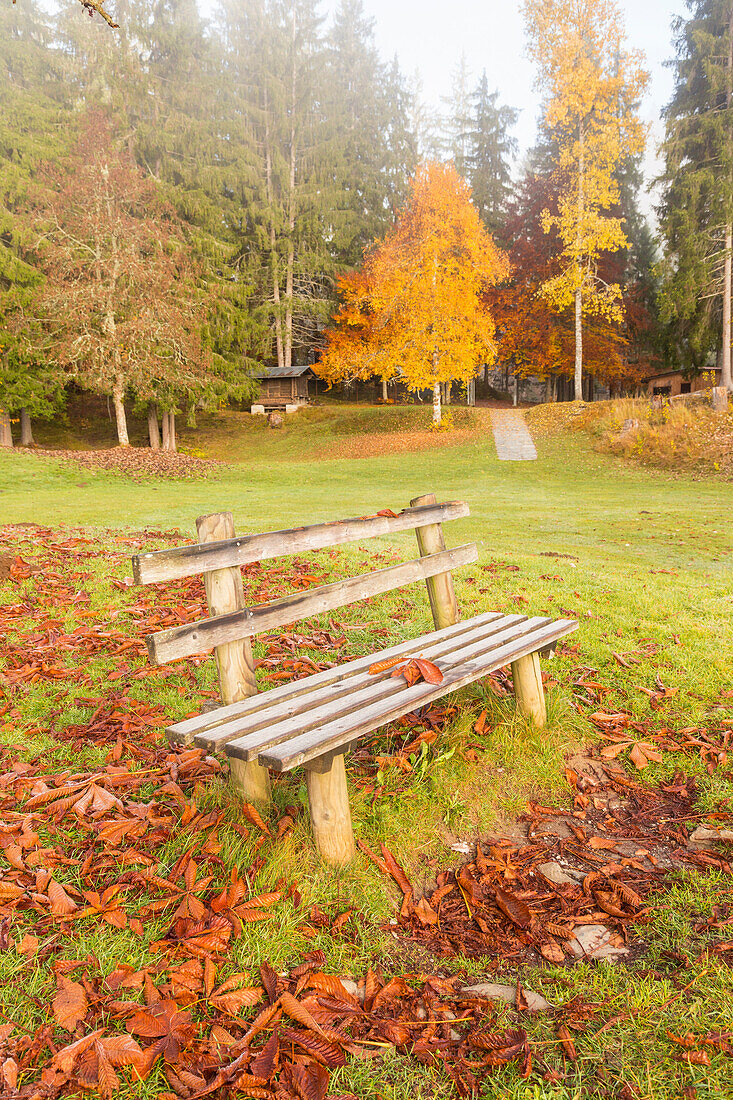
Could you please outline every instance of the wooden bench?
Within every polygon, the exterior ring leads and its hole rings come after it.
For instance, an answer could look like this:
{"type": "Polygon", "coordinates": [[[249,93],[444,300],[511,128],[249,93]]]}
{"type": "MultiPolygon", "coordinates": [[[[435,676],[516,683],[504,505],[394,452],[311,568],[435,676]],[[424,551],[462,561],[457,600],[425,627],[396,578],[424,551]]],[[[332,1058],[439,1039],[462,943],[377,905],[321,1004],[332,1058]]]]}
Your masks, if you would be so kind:
{"type": "Polygon", "coordinates": [[[236,538],[230,513],[207,515],[197,520],[199,544],[136,555],[132,563],[137,583],[153,583],[203,574],[210,618],[164,630],[146,638],[151,661],[159,664],[215,649],[223,706],[168,727],[169,739],[227,753],[234,783],[247,801],[261,803],[270,800],[269,769],[283,773],[297,766],[305,767],[312,830],[318,851],[329,861],[342,864],[353,858],[354,845],[343,755],[360,737],[510,663],[518,708],[541,727],[547,717],[538,655],[552,651],[558,639],[577,629],[577,621],[491,612],[460,622],[451,570],[478,560],[475,543],[446,549],[441,523],[469,515],[468,505],[462,502],[436,503],[433,494],[414,499],[404,511],[236,538]],[[436,631],[258,694],[250,639],[255,635],[422,580],[426,583],[436,631]],[[241,565],[391,534],[415,528],[420,556],[413,560],[254,606],[245,606],[241,565]],[[444,675],[439,685],[422,681],[411,685],[387,671],[370,675],[369,666],[399,656],[419,656],[433,661],[444,675]]]}

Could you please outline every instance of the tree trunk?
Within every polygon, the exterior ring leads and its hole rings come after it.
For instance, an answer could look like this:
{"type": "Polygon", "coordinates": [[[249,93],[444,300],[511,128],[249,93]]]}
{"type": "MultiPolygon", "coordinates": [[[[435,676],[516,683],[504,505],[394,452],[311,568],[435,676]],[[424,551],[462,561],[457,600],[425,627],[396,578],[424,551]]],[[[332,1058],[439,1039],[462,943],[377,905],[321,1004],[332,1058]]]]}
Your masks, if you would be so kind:
{"type": "Polygon", "coordinates": [[[386,378],[382,378],[382,399],[386,404],[388,400],[388,393],[387,382],[386,378]]]}
{"type": "Polygon", "coordinates": [[[296,177],[296,114],[297,102],[296,87],[297,83],[296,38],[297,31],[296,20],[296,4],[292,6],[292,30],[291,47],[292,51],[291,72],[290,132],[288,214],[288,233],[286,267],[284,334],[284,357],[285,367],[289,370],[292,365],[293,323],[295,230],[296,219],[295,215],[296,207],[295,191],[296,177]]]}
{"type": "Polygon", "coordinates": [[[160,437],[158,421],[158,409],[156,403],[149,403],[148,408],[147,419],[148,423],[149,443],[151,449],[155,451],[160,450],[160,437]]]}
{"type": "Polygon", "coordinates": [[[31,418],[26,408],[22,408],[20,413],[21,427],[21,446],[31,446],[35,443],[33,439],[31,418]]]}
{"type": "Polygon", "coordinates": [[[13,447],[13,442],[10,415],[6,410],[0,408],[0,447],[13,447]]]}
{"type": "Polygon", "coordinates": [[[733,379],[731,369],[731,308],[733,240],[732,226],[728,224],[725,231],[725,250],[724,273],[722,341],[721,376],[720,384],[733,393],[733,379]]]}
{"type": "Polygon", "coordinates": [[[583,401],[582,385],[583,350],[582,345],[582,267],[580,260],[580,251],[582,242],[581,231],[584,215],[584,130],[581,122],[579,134],[580,153],[579,158],[578,193],[578,223],[576,244],[577,270],[578,281],[575,296],[575,362],[574,395],[575,400],[583,401]]]}
{"type": "Polygon", "coordinates": [[[578,289],[575,296],[575,364],[574,387],[574,399],[581,402],[583,398],[582,385],[582,372],[583,358],[582,335],[582,291],[578,289]]]}
{"type": "Polygon", "coordinates": [[[282,322],[280,296],[280,281],[277,247],[277,241],[274,218],[274,191],[272,179],[272,160],[270,126],[269,101],[267,86],[265,84],[264,93],[265,146],[265,168],[267,200],[269,209],[270,262],[273,290],[275,341],[278,365],[280,369],[284,368],[284,359],[282,333],[282,322]]]}
{"type": "Polygon", "coordinates": [[[174,411],[170,410],[167,415],[168,417],[168,451],[177,452],[176,438],[175,415],[174,411]]]}
{"type": "Polygon", "coordinates": [[[168,411],[164,410],[161,415],[162,439],[162,449],[166,451],[170,450],[169,443],[169,426],[168,411]]]}
{"type": "Polygon", "coordinates": [[[433,385],[433,425],[440,425],[442,420],[441,399],[441,395],[440,382],[435,381],[433,385]]]}
{"type": "MultiPolygon", "coordinates": [[[[720,384],[730,392],[733,392],[733,378],[731,368],[731,308],[733,241],[733,228],[729,221],[725,228],[725,249],[724,266],[722,355],[720,384]]],[[[727,86],[726,101],[729,115],[733,100],[733,2],[730,7],[729,20],[729,44],[727,64],[727,86]]]]}
{"type": "Polygon", "coordinates": [[[122,379],[118,377],[114,384],[112,395],[115,414],[118,438],[118,442],[120,446],[129,446],[129,439],[123,398],[124,392],[122,379]]]}

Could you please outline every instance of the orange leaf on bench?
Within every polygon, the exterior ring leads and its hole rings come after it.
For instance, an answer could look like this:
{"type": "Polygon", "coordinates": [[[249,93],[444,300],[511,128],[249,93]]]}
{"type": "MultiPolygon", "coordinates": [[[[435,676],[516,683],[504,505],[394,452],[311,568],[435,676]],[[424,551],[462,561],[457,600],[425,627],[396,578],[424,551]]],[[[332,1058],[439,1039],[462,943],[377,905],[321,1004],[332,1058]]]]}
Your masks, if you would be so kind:
{"type": "Polygon", "coordinates": [[[443,675],[439,668],[432,662],[428,660],[420,658],[416,658],[415,663],[418,667],[424,680],[429,683],[437,685],[443,681],[443,675]]]}
{"type": "Polygon", "coordinates": [[[400,656],[374,663],[369,667],[368,672],[371,675],[375,675],[388,670],[406,661],[406,657],[400,656]]]}

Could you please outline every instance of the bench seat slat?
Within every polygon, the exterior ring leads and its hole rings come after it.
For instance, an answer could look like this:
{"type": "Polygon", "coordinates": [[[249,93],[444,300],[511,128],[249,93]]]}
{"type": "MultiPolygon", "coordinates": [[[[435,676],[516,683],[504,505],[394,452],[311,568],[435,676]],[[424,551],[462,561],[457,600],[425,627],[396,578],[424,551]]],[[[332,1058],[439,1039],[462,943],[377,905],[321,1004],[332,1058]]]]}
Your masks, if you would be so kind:
{"type": "MultiPolygon", "coordinates": [[[[374,679],[371,701],[369,686],[362,690],[350,707],[348,694],[335,699],[335,714],[323,716],[311,729],[309,712],[303,714],[303,726],[298,731],[296,718],[292,719],[286,734],[281,723],[280,737],[277,730],[265,725],[262,730],[228,741],[226,747],[228,755],[238,759],[256,759],[277,771],[285,771],[322,754],[348,745],[362,735],[444,695],[538,649],[544,648],[577,628],[577,620],[536,618],[525,620],[481,641],[468,642],[466,647],[451,651],[444,660],[436,661],[445,677],[439,685],[422,682],[410,687],[395,678],[397,690],[393,690],[389,675],[374,679]],[[259,747],[254,744],[260,737],[259,747]]],[[[319,701],[318,712],[328,712],[328,703],[319,701]]],[[[374,659],[378,661],[382,654],[374,654],[374,659]]]]}
{"type": "MultiPolygon", "coordinates": [[[[427,648],[443,641],[449,642],[468,632],[474,632],[493,622],[511,617],[498,612],[490,612],[425,635],[419,638],[400,643],[382,652],[377,659],[373,653],[278,686],[235,703],[220,707],[173,724],[165,730],[168,739],[173,742],[189,744],[196,738],[200,746],[215,747],[215,727],[254,713],[266,713],[270,708],[292,700],[299,699],[330,685],[343,685],[351,678],[365,671],[378,659],[386,659],[415,653],[417,641],[427,648]],[[206,737],[207,732],[211,732],[211,738],[206,737]]],[[[516,616],[517,621],[525,616],[516,616]]]]}
{"type": "MultiPolygon", "coordinates": [[[[387,671],[379,675],[359,677],[360,684],[352,680],[353,688],[338,695],[324,693],[308,710],[273,723],[265,722],[251,732],[227,741],[226,752],[240,759],[255,760],[266,749],[334,721],[338,718],[357,713],[379,703],[388,704],[390,699],[401,698],[405,688],[405,679],[393,677],[387,671]]],[[[552,620],[545,618],[534,618],[513,624],[501,630],[476,637],[464,636],[472,639],[440,656],[430,653],[425,654],[438,665],[444,675],[458,666],[483,656],[490,657],[491,653],[509,642],[518,642],[525,635],[534,633],[539,627],[549,624],[552,620]]]]}
{"type": "Polygon", "coordinates": [[[478,552],[475,544],[468,544],[445,551],[419,558],[367,574],[349,578],[270,602],[185,625],[175,627],[147,636],[146,642],[152,662],[158,664],[203,652],[226,643],[269,631],[300,619],[315,615],[449,571],[477,560],[478,552]]]}
{"type": "MultiPolygon", "coordinates": [[[[445,672],[442,684],[434,685],[422,682],[411,687],[407,686],[397,695],[360,708],[356,712],[336,719],[259,753],[259,762],[278,772],[286,771],[330,752],[341,751],[364,735],[371,732],[411,711],[481,678],[497,668],[544,647],[578,628],[578,621],[562,619],[539,626],[533,631],[466,662],[460,662],[445,672]]],[[[237,757],[236,742],[227,745],[227,754],[237,757]]]]}
{"type": "Polygon", "coordinates": [[[387,535],[426,525],[444,522],[469,516],[469,508],[465,502],[455,501],[405,509],[397,515],[367,516],[273,532],[253,534],[206,544],[185,546],[136,555],[132,558],[134,582],[143,584],[184,578],[216,569],[246,565],[255,562],[387,535]]]}
{"type": "MultiPolygon", "coordinates": [[[[369,674],[368,667],[361,664],[360,671],[338,680],[332,679],[315,691],[285,699],[273,707],[255,710],[211,728],[195,738],[196,745],[216,751],[236,738],[241,747],[241,737],[249,736],[254,746],[261,747],[265,744],[263,730],[266,726],[269,743],[281,740],[284,728],[289,733],[294,723],[298,733],[319,720],[324,708],[353,707],[352,701],[369,701],[379,695],[399,690],[399,682],[390,676],[390,670],[374,675],[369,674]]],[[[426,645],[426,638],[421,638],[405,651],[405,656],[422,656],[435,662],[454,664],[458,653],[488,648],[509,634],[550,620],[527,620],[526,616],[503,616],[452,636],[426,645]]],[[[391,659],[393,655],[389,650],[370,658],[370,664],[391,659]]],[[[264,701],[270,693],[265,691],[258,697],[264,701]]],[[[256,759],[256,752],[247,758],[256,759]]]]}

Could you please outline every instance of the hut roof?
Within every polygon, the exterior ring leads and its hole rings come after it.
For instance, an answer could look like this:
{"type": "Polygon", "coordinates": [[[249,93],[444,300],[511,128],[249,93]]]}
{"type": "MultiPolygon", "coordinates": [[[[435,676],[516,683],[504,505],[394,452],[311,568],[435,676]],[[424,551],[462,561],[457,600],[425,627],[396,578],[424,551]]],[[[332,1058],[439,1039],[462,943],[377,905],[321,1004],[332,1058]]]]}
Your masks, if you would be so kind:
{"type": "Polygon", "coordinates": [[[262,366],[255,371],[254,377],[263,379],[286,378],[293,378],[301,376],[308,372],[312,374],[312,368],[306,364],[304,365],[293,365],[289,368],[274,366],[268,367],[262,366]]]}

